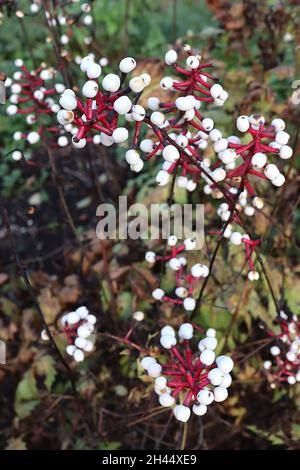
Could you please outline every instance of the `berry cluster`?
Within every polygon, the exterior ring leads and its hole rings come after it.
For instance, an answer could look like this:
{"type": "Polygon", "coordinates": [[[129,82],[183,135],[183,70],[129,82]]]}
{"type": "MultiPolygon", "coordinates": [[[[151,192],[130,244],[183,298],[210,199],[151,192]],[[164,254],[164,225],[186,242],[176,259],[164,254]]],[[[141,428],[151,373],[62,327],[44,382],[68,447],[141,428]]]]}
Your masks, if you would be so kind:
{"type": "MultiPolygon", "coordinates": [[[[230,194],[237,195],[237,200],[235,204],[235,209],[239,212],[244,212],[245,216],[252,217],[255,213],[255,208],[253,204],[253,201],[249,200],[248,193],[246,189],[239,192],[237,187],[232,186],[229,190],[230,194]]],[[[230,217],[230,207],[228,203],[221,203],[217,210],[217,214],[223,222],[227,221],[230,217]]],[[[208,189],[207,184],[204,188],[204,192],[207,194],[211,194],[211,188],[208,189]]]]}
{"type": "MultiPolygon", "coordinates": [[[[255,270],[254,263],[254,255],[256,247],[262,243],[260,239],[252,240],[248,234],[239,233],[241,232],[234,230],[232,224],[228,224],[223,232],[221,230],[212,232],[209,232],[214,235],[223,236],[224,238],[229,240],[229,243],[235,246],[244,245],[245,249],[245,262],[248,266],[248,279],[251,281],[255,281],[259,279],[259,273],[255,270]]],[[[217,211],[220,216],[221,213],[221,219],[224,212],[228,211],[228,203],[222,203],[217,211]]]]}
{"type": "Polygon", "coordinates": [[[31,126],[37,125],[39,129],[26,132],[16,131],[13,136],[15,141],[26,140],[28,144],[33,145],[39,142],[42,134],[47,131],[53,134],[59,133],[60,129],[56,126],[47,126],[42,117],[58,111],[59,107],[55,102],[54,96],[65,88],[63,84],[58,83],[50,87],[47,86],[46,82],[54,79],[56,73],[53,69],[42,66],[33,71],[29,71],[21,59],[17,59],[14,64],[20,69],[13,74],[13,79],[6,79],[6,86],[10,88],[11,93],[9,99],[10,103],[7,108],[6,111],[9,116],[16,115],[26,115],[26,125],[31,126]]]}
{"type": "Polygon", "coordinates": [[[242,144],[239,137],[233,136],[223,138],[221,132],[214,128],[209,137],[214,143],[214,149],[218,154],[218,161],[207,170],[216,182],[222,181],[222,192],[214,183],[207,181],[204,192],[218,199],[224,198],[226,202],[222,202],[218,208],[217,213],[223,222],[228,223],[222,235],[234,245],[244,244],[246,256],[245,260],[249,267],[248,277],[250,281],[259,280],[259,274],[254,268],[253,256],[255,248],[262,241],[250,239],[249,235],[233,230],[233,223],[243,229],[244,224],[241,218],[242,211],[247,216],[253,216],[256,209],[262,209],[264,204],[262,199],[257,196],[252,183],[248,179],[252,177],[262,180],[269,180],[276,186],[282,186],[286,180],[275,163],[268,163],[268,154],[285,159],[292,157],[292,148],[288,146],[289,136],[284,130],[285,124],[282,119],[274,119],[269,127],[265,127],[265,118],[259,114],[250,116],[239,116],[236,122],[237,128],[240,132],[248,133],[248,143],[242,144]],[[251,197],[251,205],[249,199],[251,197]]]}
{"type": "Polygon", "coordinates": [[[253,184],[249,179],[254,178],[262,180],[269,180],[276,186],[282,186],[286,180],[275,163],[268,163],[268,154],[286,160],[292,156],[292,148],[288,146],[289,136],[284,130],[286,125],[282,119],[274,119],[268,128],[265,124],[265,118],[259,114],[249,116],[239,116],[236,122],[237,128],[240,132],[248,133],[247,144],[242,144],[240,138],[235,136],[224,138],[219,130],[213,129],[210,133],[210,138],[214,143],[214,149],[218,155],[218,161],[207,170],[216,182],[222,181],[223,186],[222,191],[216,188],[216,184],[208,181],[203,191],[215,198],[224,198],[226,202],[222,202],[216,212],[223,222],[229,222],[222,236],[229,239],[233,245],[239,245],[243,243],[245,247],[245,260],[249,267],[248,280],[254,281],[259,279],[259,274],[254,268],[253,256],[255,248],[262,241],[250,239],[249,235],[233,230],[232,222],[243,228],[241,217],[242,211],[247,216],[253,216],[256,209],[262,209],[264,204],[262,199],[256,195],[253,184]],[[251,205],[249,199],[251,197],[251,205]]]}
{"type": "MultiPolygon", "coordinates": [[[[107,57],[102,57],[98,60],[98,64],[101,66],[102,70],[106,67],[110,66],[109,65],[109,61],[107,57]]],[[[80,66],[81,63],[84,58],[79,55],[77,55],[74,59],[75,63],[80,66]]],[[[94,62],[96,62],[96,56],[94,53],[90,52],[86,57],[88,57],[94,62]]]]}
{"type": "MultiPolygon", "coordinates": [[[[147,103],[149,110],[148,114],[144,113],[144,120],[151,128],[154,134],[154,139],[145,139],[141,141],[139,147],[145,156],[146,160],[162,155],[164,162],[156,177],[157,185],[164,186],[169,182],[171,174],[176,172],[177,177],[176,184],[180,187],[192,192],[197,186],[195,179],[201,175],[202,152],[207,146],[207,141],[210,131],[215,127],[212,118],[205,118],[200,111],[202,103],[212,103],[217,106],[222,106],[229,96],[219,83],[214,83],[218,80],[206,70],[213,66],[209,63],[201,63],[201,57],[197,55],[192,55],[192,49],[188,45],[184,48],[187,56],[185,69],[177,64],[177,54],[175,50],[168,51],[165,56],[166,65],[171,65],[176,73],[184,77],[181,81],[168,76],[163,78],[160,83],[162,89],[176,91],[176,97],[171,102],[161,102],[157,97],[150,97],[147,103]],[[181,175],[177,174],[180,167],[181,175]]],[[[136,150],[140,127],[136,122],[135,135],[131,148],[126,154],[126,159],[131,165],[131,156],[134,155],[137,160],[140,154],[136,150]]]]}
{"type": "Polygon", "coordinates": [[[87,73],[88,80],[81,89],[86,101],[85,106],[75,95],[74,90],[66,90],[59,101],[63,109],[58,114],[59,124],[66,125],[72,123],[73,144],[79,148],[83,148],[88,140],[108,146],[114,143],[122,143],[128,139],[128,130],[124,127],[118,127],[119,115],[124,116],[127,121],[136,123],[131,147],[126,153],[125,158],[133,171],[138,172],[143,168],[144,161],[162,155],[164,162],[156,177],[158,185],[163,186],[169,183],[171,173],[176,173],[176,182],[179,187],[192,191],[197,188],[197,180],[200,176],[206,181],[204,192],[216,198],[224,197],[227,203],[232,202],[235,185],[241,181],[242,191],[246,191],[252,199],[252,206],[248,204],[245,208],[246,215],[253,215],[255,208],[262,208],[263,202],[256,195],[248,176],[252,175],[264,180],[270,179],[275,186],[281,186],[284,182],[285,178],[275,164],[267,162],[267,153],[286,159],[291,157],[292,149],[287,144],[290,136],[283,130],[286,124],[280,119],[274,119],[269,127],[265,127],[265,119],[262,115],[240,116],[237,120],[238,131],[249,133],[251,141],[242,145],[240,138],[235,136],[224,138],[212,119],[204,117],[200,110],[202,102],[210,103],[216,106],[222,106],[228,97],[227,93],[207,69],[213,66],[209,63],[201,63],[201,56],[193,55],[190,46],[186,46],[187,59],[185,68],[177,65],[177,51],[171,50],[166,53],[165,60],[178,73],[184,76],[183,82],[167,76],[161,80],[161,87],[182,94],[169,102],[161,102],[157,97],[149,97],[147,104],[149,112],[137,102],[144,89],[152,81],[147,72],[131,79],[127,87],[121,88],[128,73],[132,72],[136,65],[135,59],[128,57],[119,63],[120,75],[109,73],[102,80],[103,92],[99,90],[98,80],[101,74],[101,66],[94,62],[94,57],[90,55],[81,60],[80,69],[87,73]],[[208,145],[210,139],[219,158],[213,165],[211,160],[203,157],[202,153],[208,145]],[[151,130],[155,137],[143,139],[138,144],[143,121],[151,130]],[[136,95],[133,101],[127,95],[132,92],[136,95]],[[138,150],[138,146],[145,156],[142,160],[138,150]],[[89,138],[90,131],[99,133],[89,138]],[[225,185],[220,192],[219,182],[225,185]],[[177,174],[180,167],[181,175],[177,174]]]}
{"type": "MultiPolygon", "coordinates": [[[[57,26],[59,27],[60,35],[60,44],[64,46],[68,45],[73,34],[75,24],[77,28],[87,28],[88,33],[84,38],[84,42],[87,46],[91,45],[93,38],[92,31],[88,31],[93,23],[92,8],[91,4],[87,2],[82,2],[79,9],[74,12],[68,11],[68,6],[72,6],[73,2],[57,2],[52,10],[46,10],[45,15],[49,26],[53,28],[57,26]]],[[[30,8],[33,13],[37,13],[40,8],[40,2],[38,1],[32,3],[30,8]]]]}
{"type": "Polygon", "coordinates": [[[155,391],[159,396],[159,403],[164,407],[173,407],[173,413],[177,420],[184,422],[188,421],[191,415],[191,409],[197,415],[201,416],[207,412],[207,408],[213,401],[222,403],[228,396],[228,388],[232,381],[230,373],[233,367],[233,360],[228,356],[216,356],[214,351],[217,346],[216,331],[210,327],[207,331],[206,336],[198,342],[198,352],[193,354],[190,345],[195,329],[202,331],[191,323],[183,323],[177,332],[181,343],[178,343],[174,329],[168,325],[161,330],[160,344],[169,351],[170,357],[169,361],[161,364],[153,357],[147,356],[142,359],[141,364],[148,374],[155,379],[155,391]]]}
{"type": "Polygon", "coordinates": [[[153,299],[178,305],[182,305],[186,311],[193,311],[195,307],[196,303],[192,296],[194,287],[201,277],[203,278],[208,276],[209,273],[208,266],[198,263],[192,266],[190,272],[187,272],[187,259],[182,254],[183,252],[195,249],[197,244],[196,239],[188,238],[183,241],[184,242],[177,247],[177,237],[173,235],[167,239],[167,244],[171,249],[171,253],[164,256],[157,256],[153,251],[148,251],[145,256],[146,261],[152,265],[157,261],[166,263],[168,267],[176,273],[175,278],[175,298],[170,297],[160,288],[156,288],[152,293],[153,299]]]}
{"type": "MultiPolygon", "coordinates": [[[[231,136],[228,138],[223,138],[221,133],[216,128],[210,133],[210,137],[214,144],[214,149],[218,156],[218,160],[213,166],[213,175],[218,170],[220,177],[218,176],[217,181],[224,181],[232,186],[232,182],[243,180],[243,189],[247,189],[250,196],[254,198],[256,196],[252,185],[249,181],[250,176],[256,177],[265,180],[270,180],[274,186],[280,187],[284,184],[285,178],[278,168],[276,164],[268,162],[268,155],[276,156],[282,159],[287,159],[291,158],[293,152],[291,147],[287,145],[290,137],[288,133],[284,131],[285,127],[285,122],[281,119],[274,119],[269,127],[265,125],[265,118],[261,115],[254,114],[250,116],[239,116],[236,122],[237,129],[241,132],[248,134],[247,143],[243,144],[239,137],[231,136]]],[[[255,200],[253,205],[256,206],[255,200]]]]}
{"type": "MultiPolygon", "coordinates": [[[[72,89],[66,89],[60,98],[59,103],[63,109],[58,112],[57,116],[58,122],[64,126],[72,123],[72,127],[70,130],[73,135],[72,139],[73,145],[77,148],[81,148],[85,147],[87,141],[92,141],[96,144],[101,144],[105,146],[110,146],[114,143],[120,143],[125,142],[128,138],[128,130],[124,127],[118,127],[120,116],[124,116],[128,120],[128,114],[131,110],[130,119],[141,121],[145,115],[139,111],[141,107],[135,104],[143,90],[151,81],[150,76],[146,73],[131,79],[128,85],[121,88],[126,78],[126,75],[134,70],[136,66],[136,61],[129,57],[122,59],[119,65],[120,75],[109,73],[103,77],[102,82],[103,92],[99,88],[99,78],[101,74],[101,66],[93,61],[93,56],[89,55],[82,59],[80,66],[81,70],[86,73],[88,79],[84,84],[82,88],[82,94],[85,99],[85,105],[76,95],[72,89]],[[133,94],[133,101],[129,98],[128,94],[133,94]]],[[[142,161],[132,163],[133,169],[137,169],[142,161]]]]}
{"type": "MultiPolygon", "coordinates": [[[[92,351],[93,347],[93,343],[88,339],[94,331],[96,321],[96,317],[89,313],[88,309],[84,306],[81,306],[74,311],[67,314],[63,315],[60,321],[63,328],[64,329],[54,334],[64,333],[66,335],[68,343],[66,350],[67,354],[73,357],[76,362],[80,362],[84,360],[85,356],[85,353],[92,351]]],[[[44,329],[41,334],[42,340],[49,340],[47,333],[44,329]]]]}
{"type": "Polygon", "coordinates": [[[296,382],[300,382],[300,319],[295,315],[287,314],[283,311],[280,311],[280,315],[276,321],[280,328],[280,332],[276,334],[271,331],[267,331],[268,335],[276,340],[276,344],[270,347],[270,352],[273,357],[273,361],[268,360],[264,362],[264,367],[268,372],[273,388],[278,384],[283,383],[287,383],[293,386],[296,382]]]}

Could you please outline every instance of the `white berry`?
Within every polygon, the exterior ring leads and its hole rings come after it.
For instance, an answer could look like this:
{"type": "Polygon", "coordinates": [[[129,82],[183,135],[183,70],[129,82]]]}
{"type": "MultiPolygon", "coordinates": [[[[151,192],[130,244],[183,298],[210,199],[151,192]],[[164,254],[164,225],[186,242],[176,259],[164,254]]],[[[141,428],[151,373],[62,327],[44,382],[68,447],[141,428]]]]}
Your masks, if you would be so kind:
{"type": "Polygon", "coordinates": [[[186,340],[190,340],[193,336],[194,329],[191,323],[185,323],[181,325],[179,329],[178,334],[180,338],[186,340]]]}
{"type": "Polygon", "coordinates": [[[136,62],[134,58],[130,57],[125,57],[127,58],[124,58],[120,61],[119,66],[120,71],[124,73],[128,73],[132,72],[135,68],[136,66],[136,62]]]}
{"type": "Polygon", "coordinates": [[[176,405],[173,411],[176,418],[178,420],[182,422],[186,422],[189,420],[191,412],[189,407],[182,405],[176,405]]]}
{"type": "Polygon", "coordinates": [[[214,389],[214,398],[216,402],[221,402],[225,400],[228,396],[228,392],[227,388],[220,386],[219,386],[214,389]]]}

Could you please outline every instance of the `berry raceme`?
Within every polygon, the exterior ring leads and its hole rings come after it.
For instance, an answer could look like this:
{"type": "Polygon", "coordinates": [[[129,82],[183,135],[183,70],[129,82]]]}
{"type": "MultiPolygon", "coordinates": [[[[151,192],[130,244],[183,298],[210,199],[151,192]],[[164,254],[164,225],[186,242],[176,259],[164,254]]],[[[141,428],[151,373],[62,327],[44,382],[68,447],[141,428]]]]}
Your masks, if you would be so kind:
{"type": "Polygon", "coordinates": [[[267,334],[274,339],[274,342],[270,348],[270,354],[273,360],[268,360],[263,363],[272,388],[274,388],[279,385],[286,384],[293,385],[300,381],[300,321],[299,317],[283,310],[281,310],[277,318],[276,323],[280,328],[280,332],[276,334],[269,330],[267,330],[267,334]]]}
{"type": "MultiPolygon", "coordinates": [[[[93,2],[80,2],[72,0],[66,4],[63,2],[56,2],[52,5],[47,5],[47,9],[45,11],[45,15],[49,28],[57,28],[60,33],[59,41],[62,47],[67,46],[74,35],[74,25],[76,25],[76,29],[81,29],[83,32],[83,41],[85,45],[90,46],[93,41],[93,28],[92,30],[93,19],[92,10],[93,2]],[[77,9],[69,11],[65,6],[69,4],[77,4],[77,9]]],[[[37,0],[37,3],[32,3],[30,9],[32,13],[38,13],[41,8],[41,4],[40,0],[37,0]]],[[[62,54],[63,56],[67,54],[70,55],[71,51],[69,47],[68,50],[63,49],[62,54]]]]}
{"type": "MultiPolygon", "coordinates": [[[[207,118],[199,111],[203,102],[210,103],[219,106],[223,105],[228,97],[228,95],[219,83],[214,83],[217,79],[206,70],[213,66],[208,63],[201,63],[201,56],[192,55],[191,47],[184,47],[187,55],[185,69],[177,64],[177,53],[173,50],[168,51],[165,56],[166,64],[172,66],[176,74],[183,75],[183,81],[176,80],[168,76],[162,79],[160,84],[163,89],[179,92],[183,95],[170,102],[161,102],[157,97],[150,97],[147,104],[150,111],[146,116],[144,121],[151,127],[155,137],[153,141],[149,139],[142,140],[139,145],[145,159],[147,160],[157,156],[162,156],[163,164],[156,177],[156,181],[159,186],[164,186],[169,183],[171,174],[176,172],[177,176],[176,183],[178,187],[184,188],[188,191],[194,191],[197,186],[197,181],[203,174],[199,165],[202,160],[202,152],[207,146],[207,141],[209,134],[214,128],[214,122],[211,118],[207,118]],[[198,164],[192,163],[195,158],[198,164]]],[[[140,128],[136,123],[135,135],[132,147],[136,149],[140,128]]],[[[224,177],[223,172],[217,171],[215,175],[220,180],[224,177]]]]}
{"type": "MultiPolygon", "coordinates": [[[[186,176],[190,173],[195,177],[202,176],[206,182],[204,192],[218,198],[223,195],[216,188],[218,182],[231,183],[243,179],[243,189],[247,190],[252,200],[252,205],[245,206],[245,214],[251,216],[254,212],[253,208],[261,208],[263,203],[256,195],[252,185],[249,181],[249,174],[263,180],[269,178],[275,186],[281,186],[284,182],[284,177],[275,165],[267,163],[267,153],[284,158],[291,158],[292,150],[287,144],[289,137],[287,133],[281,130],[284,125],[282,120],[278,119],[272,120],[272,124],[268,129],[264,125],[264,118],[258,115],[246,116],[240,116],[237,121],[237,128],[250,134],[252,141],[248,144],[242,145],[239,137],[231,136],[227,139],[222,137],[221,131],[214,128],[214,122],[209,117],[201,120],[202,127],[195,136],[187,129],[191,122],[186,122],[181,133],[177,135],[177,129],[181,130],[180,119],[175,119],[174,129],[171,121],[167,121],[165,115],[173,109],[174,103],[161,103],[153,97],[148,102],[148,106],[152,109],[162,108],[162,111],[154,111],[150,116],[149,126],[156,126],[166,132],[168,131],[168,138],[166,142],[166,135],[157,129],[153,129],[158,141],[154,142],[149,139],[141,140],[140,147],[141,151],[146,153],[146,159],[161,155],[164,160],[162,168],[158,173],[156,180],[158,185],[163,186],[169,183],[171,172],[178,171],[178,167],[182,167],[182,173],[176,180],[177,186],[193,191],[198,184],[186,176]],[[206,149],[209,139],[213,142],[214,149],[218,155],[219,159],[214,165],[207,159],[202,161],[201,150],[206,149]],[[199,165],[193,165],[188,157],[196,157],[199,165]]],[[[194,102],[190,96],[178,98],[175,102],[175,106],[181,112],[185,112],[194,102]]]]}
{"type": "MultiPolygon", "coordinates": [[[[239,227],[244,227],[240,214],[244,213],[248,217],[253,216],[256,210],[262,209],[264,205],[262,199],[258,197],[254,185],[258,181],[265,181],[270,180],[274,186],[283,186],[285,179],[277,165],[267,161],[270,155],[280,160],[292,157],[292,149],[288,146],[289,136],[284,130],[285,124],[282,119],[274,119],[269,127],[265,125],[265,118],[260,115],[238,116],[236,123],[238,131],[248,134],[248,144],[242,144],[239,137],[234,136],[224,139],[220,131],[213,129],[210,133],[210,138],[214,143],[214,149],[217,153],[219,160],[210,166],[209,171],[215,181],[222,181],[224,191],[216,190],[216,184],[208,180],[203,192],[213,195],[212,197],[220,199],[224,197],[226,202],[221,202],[217,212],[222,221],[228,224],[223,234],[233,245],[245,244],[245,260],[249,268],[248,278],[251,282],[259,279],[259,273],[255,270],[253,257],[256,246],[260,244],[260,240],[252,240],[249,236],[239,232],[239,227]],[[237,229],[233,228],[233,223],[237,224],[237,229]]],[[[219,235],[222,232],[215,232],[219,235]]]]}
{"type": "Polygon", "coordinates": [[[193,354],[190,344],[196,332],[201,331],[198,327],[189,323],[183,323],[178,330],[178,339],[173,327],[169,325],[165,326],[161,331],[160,341],[161,345],[169,353],[169,360],[161,364],[154,358],[146,355],[141,361],[142,367],[147,371],[148,375],[155,379],[154,389],[159,398],[160,406],[172,408],[176,419],[183,422],[188,421],[191,415],[191,411],[198,416],[202,416],[207,412],[208,406],[214,402],[223,402],[228,396],[228,388],[232,381],[230,373],[234,365],[231,357],[222,355],[217,357],[214,352],[218,343],[215,329],[209,328],[206,332],[206,336],[198,342],[198,351],[193,354]]]}
{"type": "MultiPolygon", "coordinates": [[[[200,110],[203,102],[218,106],[223,105],[228,95],[206,70],[210,64],[201,64],[201,58],[187,50],[186,69],[177,65],[177,52],[168,51],[165,62],[185,77],[182,82],[166,76],[161,82],[162,88],[183,94],[170,102],[163,103],[156,97],[148,98],[148,110],[138,104],[139,97],[151,79],[146,73],[128,80],[126,75],[134,70],[137,62],[128,56],[119,63],[120,74],[109,73],[102,78],[102,65],[95,62],[94,57],[90,55],[80,60],[80,68],[88,77],[82,88],[83,102],[74,91],[59,84],[55,89],[61,93],[59,103],[61,110],[56,103],[50,106],[52,112],[56,105],[58,123],[72,135],[73,145],[77,148],[84,148],[88,141],[107,146],[128,140],[126,122],[135,124],[133,142],[125,157],[133,172],[142,171],[144,161],[157,156],[163,158],[163,164],[155,179],[161,187],[169,183],[172,174],[177,173],[176,185],[193,192],[200,177],[205,181],[204,192],[216,199],[224,198],[218,210],[222,222],[231,222],[221,234],[235,246],[244,245],[249,270],[248,277],[250,281],[258,280],[259,275],[254,267],[253,256],[255,248],[261,241],[251,239],[245,232],[239,213],[251,217],[256,209],[261,209],[263,205],[254,188],[256,181],[270,181],[279,188],[284,182],[284,177],[276,164],[269,161],[270,156],[284,160],[291,157],[293,151],[288,145],[289,137],[284,129],[286,124],[280,119],[274,119],[270,126],[266,127],[264,118],[258,115],[240,116],[237,120],[237,127],[240,132],[247,133],[251,140],[246,144],[242,144],[240,138],[235,136],[224,138],[212,119],[201,114],[200,110]],[[203,151],[211,144],[219,159],[214,163],[203,157],[203,151]],[[141,127],[144,122],[155,136],[139,141],[141,127]]],[[[176,352],[178,343],[176,336],[170,329],[161,336],[161,344],[177,358],[173,371],[181,373],[180,390],[174,397],[169,381],[164,393],[159,394],[162,406],[174,406],[174,414],[180,421],[186,421],[191,414],[190,403],[194,414],[204,415],[210,402],[224,400],[231,380],[228,370],[231,366],[230,358],[215,359],[216,338],[208,334],[199,344],[199,358],[195,360],[188,351],[187,344],[193,337],[194,325],[184,324],[179,328],[179,337],[186,355],[183,359],[189,370],[188,375],[198,373],[202,380],[207,372],[208,383],[189,390],[190,396],[185,396],[182,403],[175,406],[176,398],[183,393],[185,380],[190,386],[188,379],[182,369],[184,365],[176,352]]],[[[153,299],[180,305],[188,312],[193,311],[196,305],[193,295],[194,285],[209,274],[208,267],[199,263],[193,265],[187,272],[187,260],[183,254],[184,250],[193,249],[194,239],[185,240],[179,247],[175,236],[168,239],[171,255],[159,257],[153,252],[146,253],[146,260],[152,264],[158,261],[164,262],[170,270],[175,272],[175,297],[170,297],[159,287],[153,291],[153,299]]],[[[90,328],[84,318],[79,317],[78,324],[73,325],[74,315],[65,318],[64,329],[69,341],[67,352],[77,361],[82,360],[89,347],[84,341],[90,328]]],[[[297,371],[290,374],[294,351],[289,350],[283,362],[284,372],[280,377],[280,381],[297,381],[297,371]]],[[[167,378],[161,375],[165,368],[154,360],[146,368],[149,374],[162,383],[167,378]]],[[[18,111],[20,89],[17,85],[13,90],[12,98],[8,113],[12,115],[18,111]]],[[[44,101],[44,87],[38,87],[33,94],[33,100],[44,101]]],[[[30,143],[36,143],[40,137],[39,132],[31,131],[27,138],[30,143]]],[[[69,141],[63,134],[58,137],[58,146],[65,147],[69,141]]],[[[141,322],[144,317],[141,312],[135,312],[134,319],[141,322]]],[[[276,359],[281,357],[281,348],[272,350],[276,359]]],[[[34,116],[28,113],[28,125],[35,122],[34,116]]],[[[16,140],[23,137],[22,133],[15,133],[16,140]]],[[[42,80],[47,79],[44,72],[42,80]]],[[[23,77],[16,75],[15,80],[23,77]]]]}
{"type": "MultiPolygon", "coordinates": [[[[263,208],[263,201],[257,194],[254,185],[257,181],[271,181],[273,185],[278,187],[284,184],[285,178],[278,168],[277,164],[268,162],[269,154],[279,160],[292,157],[292,149],[287,144],[290,136],[283,131],[285,124],[282,119],[274,119],[269,127],[265,126],[265,118],[260,115],[244,116],[238,118],[236,124],[239,131],[248,134],[249,140],[248,144],[242,144],[239,137],[231,136],[225,140],[219,130],[213,129],[210,133],[210,138],[214,143],[214,149],[218,155],[218,161],[210,166],[208,170],[215,181],[222,181],[223,192],[216,188],[216,184],[208,179],[203,191],[207,194],[211,194],[213,198],[225,198],[228,207],[231,206],[232,196],[240,192],[239,197],[236,202],[235,221],[240,225],[239,217],[237,213],[242,210],[246,216],[252,216],[255,211],[263,208]]],[[[224,210],[220,209],[219,214],[223,221],[230,219],[230,209],[224,210]]]]}
{"type": "MultiPolygon", "coordinates": [[[[245,234],[238,231],[239,221],[235,215],[231,215],[229,204],[222,202],[217,210],[217,213],[221,219],[221,220],[225,222],[232,218],[232,222],[228,225],[223,233],[219,231],[213,233],[217,235],[223,234],[221,235],[228,240],[231,245],[236,246],[244,245],[245,253],[245,264],[249,267],[248,276],[249,281],[255,281],[259,279],[259,273],[255,270],[254,263],[254,255],[256,247],[261,244],[261,239],[252,240],[248,234],[245,234]],[[237,229],[234,229],[233,222],[236,222],[237,229]]],[[[253,216],[255,212],[255,208],[249,205],[247,199],[247,190],[243,190],[239,195],[235,207],[238,212],[243,211],[245,215],[253,216]]],[[[236,188],[231,188],[232,194],[237,194],[236,188]]]]}
{"type": "MultiPolygon", "coordinates": [[[[119,65],[119,74],[110,73],[104,76],[101,81],[102,91],[99,83],[102,73],[101,66],[94,61],[94,57],[90,55],[81,59],[80,66],[81,71],[86,73],[88,79],[82,87],[82,93],[85,103],[71,90],[65,90],[60,98],[59,103],[63,110],[59,111],[57,118],[59,122],[71,125],[72,143],[77,148],[84,148],[87,142],[91,141],[97,144],[108,146],[125,142],[128,138],[128,130],[123,126],[128,121],[135,121],[139,126],[145,115],[145,109],[137,104],[138,99],[145,87],[149,85],[151,79],[149,75],[145,73],[130,80],[127,86],[124,86],[127,74],[133,71],[136,66],[136,61],[130,57],[122,59],[119,65]],[[119,125],[121,118],[124,122],[122,126],[119,125]]],[[[133,161],[130,164],[133,171],[141,171],[143,163],[140,158],[131,159],[132,151],[125,160],[133,161]]]]}
{"type": "MultiPolygon", "coordinates": [[[[85,359],[85,354],[93,350],[93,342],[89,338],[92,334],[95,328],[96,318],[94,315],[90,314],[88,310],[85,306],[81,306],[74,311],[62,316],[60,321],[63,329],[54,333],[57,334],[64,333],[67,338],[68,344],[66,347],[66,353],[71,356],[77,362],[81,362],[85,359]]],[[[42,330],[41,336],[43,340],[48,340],[48,336],[45,330],[42,330]]]]}
{"type": "Polygon", "coordinates": [[[170,249],[171,253],[160,257],[152,251],[146,252],[145,259],[149,264],[153,265],[157,262],[162,262],[166,264],[167,268],[175,272],[175,287],[174,291],[175,297],[171,297],[164,292],[161,288],[156,288],[152,293],[153,298],[160,301],[183,306],[186,311],[193,311],[195,307],[196,303],[193,297],[193,291],[200,278],[204,278],[208,276],[209,270],[207,266],[200,263],[194,264],[188,273],[187,266],[188,262],[185,256],[181,256],[185,253],[183,252],[195,249],[197,245],[196,239],[192,238],[185,239],[182,244],[177,245],[177,237],[173,235],[167,239],[167,244],[170,249]]]}
{"type": "Polygon", "coordinates": [[[268,155],[281,159],[289,159],[292,155],[292,149],[287,145],[289,140],[289,136],[284,130],[285,124],[282,119],[274,119],[269,127],[265,125],[265,118],[261,115],[255,115],[248,116],[239,116],[236,122],[237,129],[241,132],[248,134],[250,141],[246,144],[242,144],[238,137],[232,136],[227,139],[220,139],[215,142],[214,147],[220,160],[226,164],[231,166],[227,168],[225,181],[229,181],[237,178],[248,178],[245,182],[245,187],[252,198],[256,195],[252,185],[249,181],[249,177],[255,177],[264,180],[270,180],[274,186],[280,187],[284,184],[285,178],[278,168],[276,164],[268,162],[268,155]],[[230,160],[229,151],[232,155],[232,160],[230,160]],[[238,164],[239,160],[242,163],[238,164]]]}
{"type": "Polygon", "coordinates": [[[9,98],[10,103],[7,108],[6,111],[9,116],[17,115],[21,115],[25,117],[25,126],[36,126],[38,130],[33,130],[24,132],[18,131],[13,135],[14,141],[19,141],[23,139],[30,145],[37,144],[45,133],[50,134],[52,143],[54,145],[53,137],[57,141],[56,145],[63,146],[67,145],[65,140],[64,131],[60,126],[53,126],[50,118],[53,113],[57,113],[61,108],[55,102],[57,94],[62,92],[65,88],[64,84],[56,83],[49,87],[47,82],[54,79],[56,74],[54,69],[42,66],[31,72],[18,58],[14,63],[19,69],[14,73],[13,78],[9,84],[11,94],[9,98]],[[47,116],[49,116],[47,125],[47,116]]]}

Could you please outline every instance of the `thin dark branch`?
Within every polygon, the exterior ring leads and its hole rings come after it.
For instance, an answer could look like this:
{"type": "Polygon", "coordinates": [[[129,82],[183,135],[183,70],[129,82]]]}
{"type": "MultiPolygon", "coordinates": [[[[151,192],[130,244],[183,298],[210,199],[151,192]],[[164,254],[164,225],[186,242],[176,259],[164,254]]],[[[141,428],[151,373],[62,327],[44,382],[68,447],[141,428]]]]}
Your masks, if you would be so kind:
{"type": "Polygon", "coordinates": [[[8,213],[2,201],[1,206],[1,211],[3,224],[6,228],[9,240],[11,247],[13,253],[18,267],[24,280],[26,286],[30,294],[33,303],[41,320],[49,338],[49,340],[52,346],[68,374],[74,396],[77,400],[78,398],[75,382],[72,371],[62,355],[59,349],[54,340],[45,318],[38,301],[33,289],[26,271],[21,261],[16,247],[16,243],[15,238],[10,225],[8,213]]]}

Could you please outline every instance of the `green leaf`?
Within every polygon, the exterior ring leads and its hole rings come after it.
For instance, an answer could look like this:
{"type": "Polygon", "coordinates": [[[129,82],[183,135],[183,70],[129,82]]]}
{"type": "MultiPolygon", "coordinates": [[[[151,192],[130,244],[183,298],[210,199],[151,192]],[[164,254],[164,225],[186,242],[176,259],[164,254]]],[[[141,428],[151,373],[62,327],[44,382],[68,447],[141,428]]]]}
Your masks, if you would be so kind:
{"type": "Polygon", "coordinates": [[[18,385],[16,393],[16,400],[20,402],[23,401],[28,401],[32,399],[34,399],[38,397],[38,391],[36,381],[33,370],[31,369],[25,373],[22,380],[21,381],[18,385]]]}
{"type": "Polygon", "coordinates": [[[23,419],[30,415],[31,413],[34,409],[40,402],[39,400],[29,400],[31,401],[16,403],[15,405],[15,409],[17,416],[21,419],[23,419]]]}
{"type": "Polygon", "coordinates": [[[39,403],[38,396],[39,398],[39,393],[37,388],[36,379],[34,373],[32,369],[31,369],[25,373],[21,381],[18,385],[16,392],[15,403],[15,410],[17,415],[21,420],[28,416],[31,412],[39,403]]]}
{"type": "Polygon", "coordinates": [[[292,425],[292,436],[293,440],[297,441],[297,443],[300,439],[300,424],[294,423],[292,425]]]}
{"type": "Polygon", "coordinates": [[[276,434],[270,434],[270,433],[257,428],[258,427],[254,425],[250,425],[246,428],[258,436],[267,440],[272,443],[275,447],[277,445],[281,445],[285,444],[284,437],[283,433],[281,431],[276,434]]]}
{"type": "Polygon", "coordinates": [[[130,292],[123,292],[118,296],[117,300],[118,308],[120,309],[122,317],[125,318],[130,318],[132,313],[132,293],[130,292]]]}
{"type": "Polygon", "coordinates": [[[117,450],[121,447],[121,443],[116,441],[111,441],[109,442],[100,444],[100,450],[117,450]]]}

